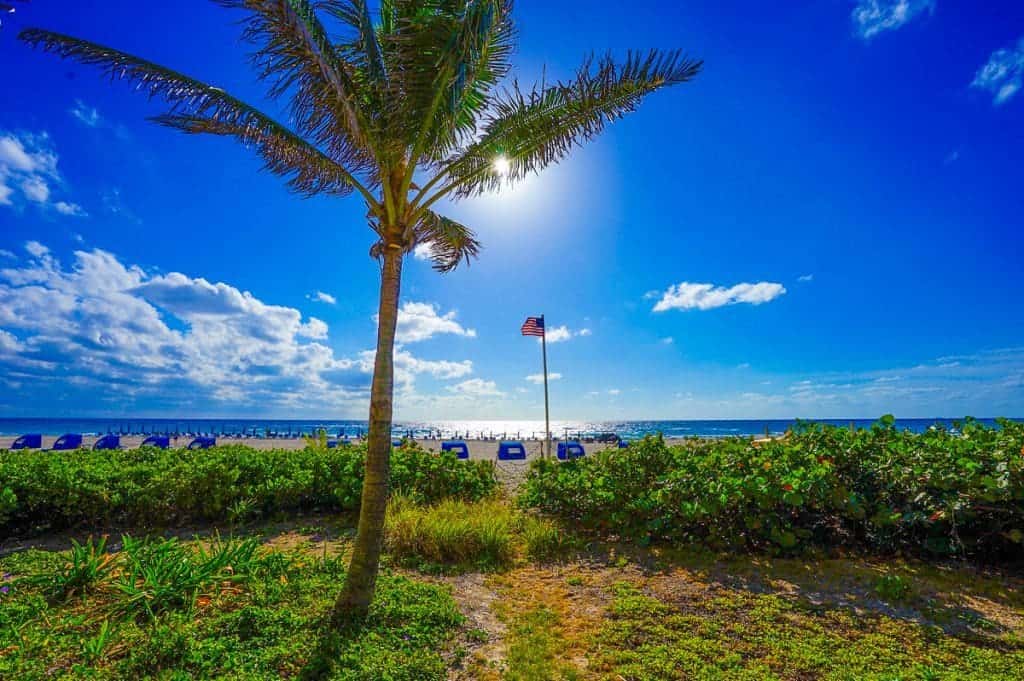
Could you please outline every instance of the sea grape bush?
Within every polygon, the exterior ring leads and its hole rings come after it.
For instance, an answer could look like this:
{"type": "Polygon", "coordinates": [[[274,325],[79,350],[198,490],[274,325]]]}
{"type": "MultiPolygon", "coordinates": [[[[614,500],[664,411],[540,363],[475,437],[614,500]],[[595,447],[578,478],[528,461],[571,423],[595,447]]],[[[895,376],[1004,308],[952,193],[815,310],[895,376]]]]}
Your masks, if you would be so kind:
{"type": "MultiPolygon", "coordinates": [[[[302,511],[347,511],[359,508],[366,448],[356,445],[329,449],[310,446],[300,451],[260,450],[238,444],[196,451],[147,448],[112,451],[0,451],[0,536],[79,526],[102,527],[114,525],[161,526],[192,521],[235,520],[243,507],[246,517],[302,511]]],[[[491,494],[498,487],[491,461],[459,461],[453,453],[436,454],[410,444],[394,450],[392,457],[392,488],[420,504],[448,498],[476,500],[491,494]]]]}
{"type": "Polygon", "coordinates": [[[782,552],[818,546],[936,555],[960,555],[983,559],[1024,559],[1024,424],[1002,420],[992,429],[969,419],[950,430],[937,427],[920,434],[895,429],[892,417],[884,417],[871,428],[854,430],[815,424],[800,424],[785,438],[756,443],[749,439],[693,440],[674,447],[653,436],[622,450],[611,450],[564,463],[541,459],[532,464],[520,501],[602,533],[648,541],[700,541],[716,549],[767,549],[782,552]]]}

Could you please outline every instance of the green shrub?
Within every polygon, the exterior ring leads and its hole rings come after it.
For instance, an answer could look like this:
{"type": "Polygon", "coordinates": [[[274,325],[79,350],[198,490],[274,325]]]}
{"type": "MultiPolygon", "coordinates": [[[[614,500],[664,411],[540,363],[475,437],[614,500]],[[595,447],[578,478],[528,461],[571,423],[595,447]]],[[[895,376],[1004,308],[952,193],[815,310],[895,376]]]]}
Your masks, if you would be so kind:
{"type": "Polygon", "coordinates": [[[659,438],[648,438],[624,450],[611,450],[564,463],[541,459],[532,463],[520,502],[578,523],[595,531],[632,537],[639,541],[701,541],[716,549],[753,548],[792,551],[811,545],[861,547],[886,552],[898,550],[937,555],[968,555],[988,558],[1021,559],[1024,555],[1024,425],[1002,420],[999,428],[986,428],[969,419],[952,431],[936,427],[920,434],[896,430],[888,416],[869,429],[852,430],[819,425],[800,425],[789,437],[762,443],[740,438],[713,441],[695,440],[670,448],[659,438]]]}
{"type": "MultiPolygon", "coordinates": [[[[255,449],[237,444],[197,451],[144,448],[134,450],[53,452],[24,450],[0,452],[0,534],[30,533],[76,526],[102,527],[116,525],[150,527],[198,521],[236,521],[250,517],[300,511],[352,511],[359,507],[366,447],[354,446],[331,449],[312,447],[297,451],[255,449]]],[[[491,494],[498,487],[492,462],[461,461],[452,453],[435,454],[412,445],[392,451],[392,488],[422,504],[449,498],[476,500],[491,494]]]]}

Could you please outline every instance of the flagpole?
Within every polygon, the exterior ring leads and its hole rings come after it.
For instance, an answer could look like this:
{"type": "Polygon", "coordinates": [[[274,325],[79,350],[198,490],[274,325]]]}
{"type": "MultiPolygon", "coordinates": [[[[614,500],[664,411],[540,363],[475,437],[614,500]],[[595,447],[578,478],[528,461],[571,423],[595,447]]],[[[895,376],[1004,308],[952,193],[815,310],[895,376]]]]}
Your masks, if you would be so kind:
{"type": "Polygon", "coordinates": [[[544,315],[541,315],[541,323],[543,331],[542,336],[542,347],[545,405],[545,439],[547,447],[547,456],[551,456],[550,426],[549,417],[548,380],[547,362],[546,357],[546,326],[544,322],[544,315]]]}

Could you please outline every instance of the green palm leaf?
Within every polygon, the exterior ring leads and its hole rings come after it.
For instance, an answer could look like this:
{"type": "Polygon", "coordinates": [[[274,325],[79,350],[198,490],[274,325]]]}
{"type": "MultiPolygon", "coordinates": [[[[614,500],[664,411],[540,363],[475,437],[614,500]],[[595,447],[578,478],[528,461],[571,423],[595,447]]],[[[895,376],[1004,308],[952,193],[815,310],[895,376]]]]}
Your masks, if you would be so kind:
{"type": "Polygon", "coordinates": [[[345,169],[301,138],[282,128],[243,126],[209,117],[178,114],[167,114],[150,119],[159,124],[192,134],[204,133],[234,137],[247,146],[255,146],[263,160],[265,169],[287,179],[287,184],[294,191],[309,198],[322,193],[338,196],[344,196],[352,193],[354,186],[350,175],[345,169]]]}
{"type": "Polygon", "coordinates": [[[434,269],[440,272],[449,272],[457,268],[460,263],[469,261],[478,256],[481,246],[473,231],[459,223],[430,211],[426,211],[414,230],[414,239],[413,246],[424,244],[430,246],[430,255],[434,269]]]}
{"type": "Polygon", "coordinates": [[[352,65],[341,57],[315,13],[311,4],[305,0],[216,0],[221,6],[246,10],[249,14],[243,21],[242,39],[258,47],[251,57],[261,79],[270,83],[269,96],[274,99],[287,95],[291,98],[292,111],[298,131],[354,172],[376,172],[372,113],[363,109],[358,75],[352,65]]]}
{"type": "Polygon", "coordinates": [[[451,159],[445,171],[450,180],[444,190],[461,197],[497,190],[504,181],[515,182],[562,159],[576,146],[598,135],[608,123],[634,110],[645,96],[661,88],[691,80],[699,73],[703,62],[688,59],[680,52],[652,51],[646,54],[630,53],[622,64],[617,64],[609,55],[600,60],[595,71],[589,59],[579,70],[574,80],[549,87],[535,87],[526,94],[517,85],[496,100],[484,126],[484,133],[479,140],[451,159]],[[505,177],[492,167],[496,156],[505,156],[510,163],[505,177]]]}

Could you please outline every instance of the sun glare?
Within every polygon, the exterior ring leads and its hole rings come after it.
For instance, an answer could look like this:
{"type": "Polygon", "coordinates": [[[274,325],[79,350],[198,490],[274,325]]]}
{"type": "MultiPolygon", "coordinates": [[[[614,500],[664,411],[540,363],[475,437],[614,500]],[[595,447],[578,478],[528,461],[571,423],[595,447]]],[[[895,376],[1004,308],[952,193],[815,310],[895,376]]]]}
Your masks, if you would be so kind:
{"type": "Polygon", "coordinates": [[[496,173],[503,177],[507,176],[510,170],[510,161],[503,155],[497,157],[494,161],[493,166],[496,173]]]}

